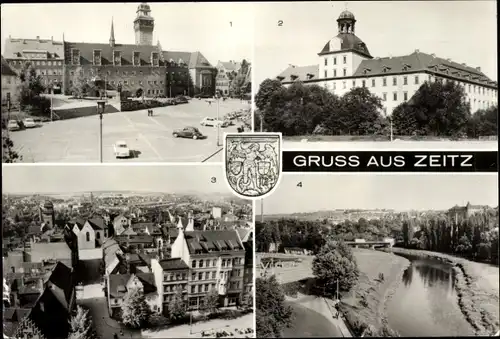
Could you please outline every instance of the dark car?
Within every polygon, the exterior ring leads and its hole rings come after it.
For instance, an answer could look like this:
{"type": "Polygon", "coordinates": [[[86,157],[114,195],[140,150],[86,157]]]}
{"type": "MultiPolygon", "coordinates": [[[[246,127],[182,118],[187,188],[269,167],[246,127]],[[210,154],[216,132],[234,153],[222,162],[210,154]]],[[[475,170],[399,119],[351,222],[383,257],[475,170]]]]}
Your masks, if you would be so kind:
{"type": "Polygon", "coordinates": [[[173,132],[173,136],[177,138],[177,137],[197,139],[204,139],[205,137],[197,128],[193,127],[184,127],[186,128],[175,130],[173,132]]]}
{"type": "Polygon", "coordinates": [[[211,98],[214,96],[206,93],[200,93],[198,94],[197,94],[193,97],[195,98],[202,99],[211,98]]]}
{"type": "Polygon", "coordinates": [[[183,104],[188,103],[188,100],[183,96],[178,96],[173,100],[177,103],[175,104],[183,104]]]}

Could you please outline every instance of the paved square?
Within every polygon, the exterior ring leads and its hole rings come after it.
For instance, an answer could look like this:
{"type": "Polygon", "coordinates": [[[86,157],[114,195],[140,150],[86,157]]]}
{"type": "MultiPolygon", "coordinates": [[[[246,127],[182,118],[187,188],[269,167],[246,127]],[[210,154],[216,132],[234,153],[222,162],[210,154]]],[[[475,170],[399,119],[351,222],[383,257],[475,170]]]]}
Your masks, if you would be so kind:
{"type": "MultiPolygon", "coordinates": [[[[217,145],[217,129],[213,127],[202,127],[199,122],[205,117],[217,117],[217,105],[213,103],[209,104],[206,100],[192,99],[189,103],[180,105],[155,108],[153,117],[149,117],[146,110],[112,113],[103,116],[103,162],[201,162],[223,148],[217,145]],[[180,138],[173,138],[173,130],[188,126],[197,127],[208,138],[201,140],[196,140],[180,138]],[[128,159],[115,159],[113,152],[113,144],[118,141],[127,141],[128,147],[138,156],[128,159]]],[[[16,149],[23,157],[22,162],[64,162],[68,163],[89,162],[99,162],[99,117],[95,115],[81,118],[50,122],[45,124],[40,128],[23,130],[9,133],[16,149]]],[[[227,100],[220,103],[219,112],[220,118],[232,111],[251,108],[248,103],[237,100],[227,100]]],[[[237,132],[237,127],[242,123],[237,121],[234,126],[220,129],[220,140],[222,145],[225,132],[237,132]]],[[[207,162],[222,162],[222,152],[219,152],[207,162]]]]}

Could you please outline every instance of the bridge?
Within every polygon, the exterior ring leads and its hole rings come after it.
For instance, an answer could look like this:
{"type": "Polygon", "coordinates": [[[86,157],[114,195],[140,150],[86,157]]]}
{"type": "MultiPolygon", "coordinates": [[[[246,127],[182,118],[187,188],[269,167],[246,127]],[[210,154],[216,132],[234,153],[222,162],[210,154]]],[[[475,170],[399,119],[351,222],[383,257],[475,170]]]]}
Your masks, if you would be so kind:
{"type": "Polygon", "coordinates": [[[385,240],[381,241],[347,241],[344,243],[355,248],[363,247],[367,247],[373,249],[377,247],[392,248],[394,244],[394,242],[390,240],[385,240]]]}

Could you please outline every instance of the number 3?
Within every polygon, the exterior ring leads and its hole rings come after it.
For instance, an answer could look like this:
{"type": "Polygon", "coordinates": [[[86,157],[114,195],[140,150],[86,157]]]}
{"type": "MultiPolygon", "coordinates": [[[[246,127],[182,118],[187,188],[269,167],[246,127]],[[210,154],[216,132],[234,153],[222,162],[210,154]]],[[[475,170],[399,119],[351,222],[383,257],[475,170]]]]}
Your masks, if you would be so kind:
{"type": "Polygon", "coordinates": [[[217,182],[216,177],[212,177],[211,179],[211,183],[216,183],[217,182]]]}

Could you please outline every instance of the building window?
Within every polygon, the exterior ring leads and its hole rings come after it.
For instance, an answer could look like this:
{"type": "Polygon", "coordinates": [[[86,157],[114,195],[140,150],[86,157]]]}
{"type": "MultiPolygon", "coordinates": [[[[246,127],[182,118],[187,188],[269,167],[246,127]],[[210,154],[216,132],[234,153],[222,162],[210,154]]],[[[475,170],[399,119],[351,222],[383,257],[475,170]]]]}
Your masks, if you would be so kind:
{"type": "Polygon", "coordinates": [[[72,64],[75,65],[79,65],[80,63],[80,51],[77,49],[72,49],[72,64]]]}
{"type": "Polygon", "coordinates": [[[210,278],[210,272],[205,272],[205,280],[209,280],[210,278]]]}
{"type": "Polygon", "coordinates": [[[363,88],[366,87],[366,81],[364,80],[362,80],[362,86],[363,88]]]}
{"type": "Polygon", "coordinates": [[[383,86],[387,86],[387,78],[383,78],[383,86]]]}
{"type": "Polygon", "coordinates": [[[407,101],[408,99],[408,93],[406,92],[403,93],[404,99],[404,101],[407,101]]]}
{"type": "Polygon", "coordinates": [[[124,85],[128,85],[128,81],[126,80],[124,80],[124,85]]]}
{"type": "Polygon", "coordinates": [[[158,67],[159,65],[159,54],[156,52],[152,52],[151,55],[151,63],[153,67],[158,67]]]}
{"type": "Polygon", "coordinates": [[[113,51],[113,65],[117,66],[121,66],[121,51],[113,51]]]}
{"type": "Polygon", "coordinates": [[[324,60],[324,65],[327,66],[328,65],[328,61],[327,63],[328,58],[326,56],[324,60]]]}
{"type": "Polygon", "coordinates": [[[199,272],[198,274],[198,278],[199,280],[203,280],[203,272],[199,272]]]}
{"type": "Polygon", "coordinates": [[[346,56],[343,56],[343,63],[346,64],[347,63],[347,59],[346,56]]]}
{"type": "Polygon", "coordinates": [[[191,293],[196,293],[196,285],[192,286],[191,287],[191,293]]]}
{"type": "Polygon", "coordinates": [[[88,232],[86,232],[86,241],[89,242],[90,240],[90,233],[88,232]]]}
{"type": "Polygon", "coordinates": [[[327,78],[328,77],[327,72],[327,70],[325,70],[324,73],[324,77],[327,78]]]}
{"type": "Polygon", "coordinates": [[[213,271],[211,275],[212,275],[212,279],[215,279],[216,277],[216,271],[213,271]]]}
{"type": "Polygon", "coordinates": [[[394,92],[393,95],[393,100],[396,101],[397,101],[397,92],[394,92]]]}
{"type": "Polygon", "coordinates": [[[375,79],[372,79],[372,87],[375,87],[375,79]]]}
{"type": "Polygon", "coordinates": [[[346,89],[346,81],[343,81],[343,89],[346,89]]]}
{"type": "Polygon", "coordinates": [[[74,72],[72,70],[70,73],[71,76],[74,76],[74,72]]]}
{"type": "Polygon", "coordinates": [[[101,66],[101,50],[94,50],[93,53],[93,65],[96,66],[101,66]]]}
{"type": "Polygon", "coordinates": [[[192,268],[196,268],[196,260],[193,260],[192,263],[192,268]]]}
{"type": "Polygon", "coordinates": [[[387,113],[387,109],[385,106],[383,109],[384,115],[388,114],[387,113]]]}
{"type": "Polygon", "coordinates": [[[404,76],[403,79],[403,84],[405,85],[409,84],[407,82],[407,76],[404,76]]]}
{"type": "Polygon", "coordinates": [[[337,77],[337,71],[335,68],[333,71],[333,76],[336,77],[337,77]]]}
{"type": "Polygon", "coordinates": [[[208,292],[209,288],[209,286],[210,285],[206,284],[204,286],[204,291],[207,292],[208,292]]]}
{"type": "Polygon", "coordinates": [[[352,82],[352,86],[355,87],[356,86],[356,82],[354,79],[352,82]]]}
{"type": "Polygon", "coordinates": [[[100,239],[101,238],[100,233],[101,232],[97,232],[96,235],[96,239],[100,239]]]}
{"type": "Polygon", "coordinates": [[[383,101],[386,101],[387,99],[387,93],[383,93],[383,101]]]}
{"type": "Polygon", "coordinates": [[[203,262],[204,264],[203,260],[200,260],[199,263],[199,268],[202,268],[203,266],[203,262]]]}
{"type": "Polygon", "coordinates": [[[335,56],[333,59],[333,64],[336,65],[337,64],[336,60],[337,60],[335,56]]]}
{"type": "Polygon", "coordinates": [[[134,50],[133,55],[133,65],[136,66],[140,66],[140,52],[135,52],[134,50]]]}
{"type": "Polygon", "coordinates": [[[415,77],[415,84],[419,84],[419,79],[418,75],[416,76],[415,77]]]}
{"type": "Polygon", "coordinates": [[[128,74],[125,70],[123,73],[123,76],[127,76],[128,74]]]}
{"type": "Polygon", "coordinates": [[[343,76],[347,76],[347,71],[344,67],[343,72],[343,76]]]}
{"type": "Polygon", "coordinates": [[[396,86],[397,84],[397,77],[393,77],[393,86],[396,86]]]}

